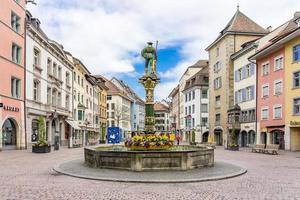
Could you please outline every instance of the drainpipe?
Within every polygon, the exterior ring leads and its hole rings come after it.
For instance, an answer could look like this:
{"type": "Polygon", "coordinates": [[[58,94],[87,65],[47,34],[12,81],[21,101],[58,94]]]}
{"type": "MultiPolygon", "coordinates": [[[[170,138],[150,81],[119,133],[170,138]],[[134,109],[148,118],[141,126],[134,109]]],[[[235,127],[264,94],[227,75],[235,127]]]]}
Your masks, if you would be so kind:
{"type": "Polygon", "coordinates": [[[256,136],[255,141],[256,139],[255,143],[257,143],[257,121],[258,117],[257,116],[258,112],[257,108],[258,104],[257,101],[258,103],[258,97],[257,93],[258,89],[258,82],[257,67],[256,62],[254,62],[249,59],[248,60],[249,62],[255,64],[255,72],[256,82],[255,91],[256,89],[255,94],[255,108],[256,106],[255,111],[255,128],[256,136]]]}
{"type": "Polygon", "coordinates": [[[27,149],[27,131],[26,120],[27,122],[26,117],[26,109],[27,111],[26,106],[26,38],[27,32],[26,23],[27,25],[26,18],[26,10],[23,12],[25,12],[24,27],[24,67],[23,65],[24,69],[24,80],[23,84],[24,90],[24,121],[25,137],[25,149],[27,149]]]}

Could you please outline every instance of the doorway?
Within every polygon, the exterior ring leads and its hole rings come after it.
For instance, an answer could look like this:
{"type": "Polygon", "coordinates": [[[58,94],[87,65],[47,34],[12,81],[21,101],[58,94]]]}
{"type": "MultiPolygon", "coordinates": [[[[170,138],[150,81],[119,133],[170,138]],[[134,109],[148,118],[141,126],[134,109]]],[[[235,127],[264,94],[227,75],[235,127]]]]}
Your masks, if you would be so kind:
{"type": "Polygon", "coordinates": [[[10,118],[6,119],[2,127],[2,148],[5,150],[12,149],[16,149],[17,141],[17,128],[16,124],[14,120],[10,118]]]}

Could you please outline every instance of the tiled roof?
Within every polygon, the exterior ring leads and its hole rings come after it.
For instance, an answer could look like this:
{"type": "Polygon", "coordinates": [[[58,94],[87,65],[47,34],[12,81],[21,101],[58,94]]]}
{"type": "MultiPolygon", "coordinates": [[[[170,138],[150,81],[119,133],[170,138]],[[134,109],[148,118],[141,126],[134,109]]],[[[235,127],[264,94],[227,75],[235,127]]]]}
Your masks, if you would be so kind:
{"type": "Polygon", "coordinates": [[[268,33],[268,30],[265,29],[259,25],[243,13],[238,9],[234,15],[224,28],[220,33],[216,40],[205,49],[208,50],[218,41],[227,33],[244,33],[259,35],[264,35],[268,33]]]}
{"type": "Polygon", "coordinates": [[[205,67],[204,67],[198,72],[186,81],[186,83],[183,91],[184,91],[192,87],[197,86],[208,86],[209,82],[209,68],[207,64],[205,67]]]}
{"type": "Polygon", "coordinates": [[[154,105],[154,110],[157,111],[164,111],[169,112],[169,110],[168,106],[165,105],[159,102],[156,102],[154,105]]]}

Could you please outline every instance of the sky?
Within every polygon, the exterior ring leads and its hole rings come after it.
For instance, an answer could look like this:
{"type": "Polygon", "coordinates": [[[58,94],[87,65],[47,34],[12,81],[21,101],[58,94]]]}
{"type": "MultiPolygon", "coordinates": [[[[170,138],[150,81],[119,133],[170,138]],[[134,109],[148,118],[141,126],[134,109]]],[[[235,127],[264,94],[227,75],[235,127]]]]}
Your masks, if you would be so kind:
{"type": "Polygon", "coordinates": [[[126,82],[140,97],[144,98],[144,89],[138,82],[144,71],[144,61],[140,55],[141,49],[145,47],[148,41],[158,41],[158,56],[157,71],[162,82],[155,88],[155,100],[166,99],[171,91],[177,84],[184,71],[200,59],[208,59],[208,55],[205,49],[215,39],[237,10],[237,3],[242,12],[264,28],[271,26],[275,28],[293,17],[295,11],[300,11],[299,0],[213,0],[123,0],[35,0],[36,5],[28,4],[27,8],[33,16],[41,21],[41,27],[50,39],[54,40],[63,45],[65,50],[81,60],[93,74],[100,74],[109,78],[116,77],[126,82]]]}

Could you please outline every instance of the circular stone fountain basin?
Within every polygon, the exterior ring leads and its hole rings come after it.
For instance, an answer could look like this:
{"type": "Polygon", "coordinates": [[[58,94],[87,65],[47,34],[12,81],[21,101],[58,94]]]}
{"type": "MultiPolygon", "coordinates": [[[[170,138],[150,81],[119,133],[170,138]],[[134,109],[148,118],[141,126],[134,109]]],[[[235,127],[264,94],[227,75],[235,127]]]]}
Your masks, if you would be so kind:
{"type": "Polygon", "coordinates": [[[121,169],[135,171],[143,171],[166,170],[187,170],[204,167],[209,167],[214,165],[214,149],[210,147],[192,146],[174,146],[168,150],[150,151],[136,151],[128,150],[126,147],[113,145],[111,146],[99,147],[86,147],[84,150],[84,160],[86,165],[90,167],[96,168],[100,168],[121,169]]]}

